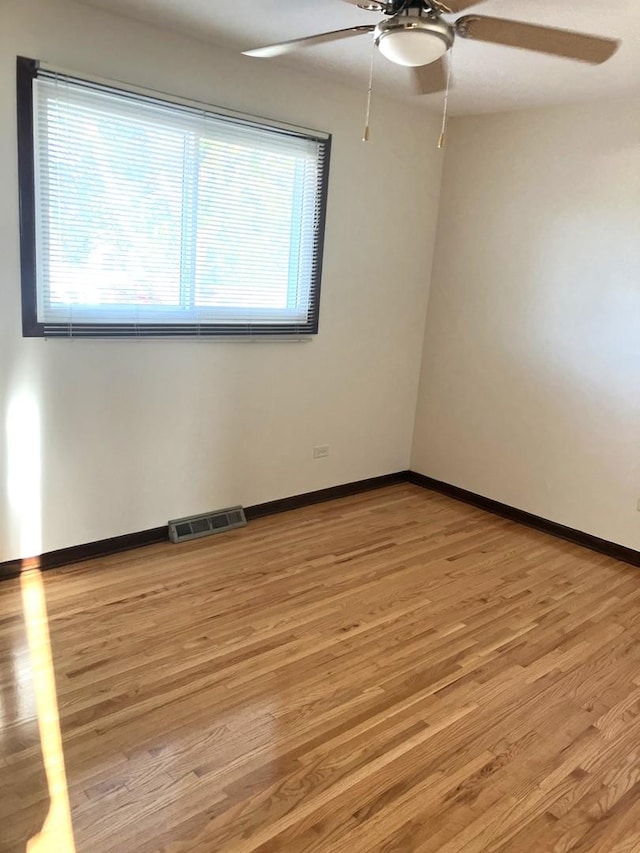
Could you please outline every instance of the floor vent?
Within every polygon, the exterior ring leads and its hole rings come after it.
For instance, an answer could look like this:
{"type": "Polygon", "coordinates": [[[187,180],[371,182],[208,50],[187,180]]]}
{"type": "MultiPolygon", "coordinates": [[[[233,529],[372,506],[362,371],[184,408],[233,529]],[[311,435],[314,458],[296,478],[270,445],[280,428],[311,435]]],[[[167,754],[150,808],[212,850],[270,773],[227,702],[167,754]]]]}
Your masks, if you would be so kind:
{"type": "Polygon", "coordinates": [[[246,518],[242,506],[230,508],[200,515],[169,521],[169,536],[171,541],[176,543],[224,532],[247,525],[246,518]]]}

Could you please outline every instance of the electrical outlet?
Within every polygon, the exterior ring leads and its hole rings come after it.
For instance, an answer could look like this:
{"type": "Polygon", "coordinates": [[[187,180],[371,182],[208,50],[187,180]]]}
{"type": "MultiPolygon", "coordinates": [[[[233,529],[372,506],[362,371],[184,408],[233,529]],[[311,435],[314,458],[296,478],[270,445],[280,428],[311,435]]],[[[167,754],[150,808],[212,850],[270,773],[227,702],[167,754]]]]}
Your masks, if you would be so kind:
{"type": "Polygon", "coordinates": [[[329,445],[321,445],[313,447],[313,459],[325,458],[329,456],[329,445]]]}

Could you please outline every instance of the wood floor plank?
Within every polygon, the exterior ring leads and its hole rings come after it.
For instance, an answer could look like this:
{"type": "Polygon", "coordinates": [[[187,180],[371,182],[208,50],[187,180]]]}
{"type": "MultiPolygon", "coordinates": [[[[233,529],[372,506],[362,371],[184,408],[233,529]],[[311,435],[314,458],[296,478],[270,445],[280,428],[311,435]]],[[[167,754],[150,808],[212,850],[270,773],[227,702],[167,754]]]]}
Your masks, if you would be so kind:
{"type": "MultiPolygon", "coordinates": [[[[71,820],[77,853],[475,853],[640,853],[640,574],[633,568],[406,483],[255,521],[224,536],[177,545],[158,545],[42,574],[46,602],[71,820]]],[[[18,580],[0,583],[0,853],[18,853],[43,824],[52,800],[43,766],[35,687],[38,677],[26,638],[29,609],[18,580]]]]}

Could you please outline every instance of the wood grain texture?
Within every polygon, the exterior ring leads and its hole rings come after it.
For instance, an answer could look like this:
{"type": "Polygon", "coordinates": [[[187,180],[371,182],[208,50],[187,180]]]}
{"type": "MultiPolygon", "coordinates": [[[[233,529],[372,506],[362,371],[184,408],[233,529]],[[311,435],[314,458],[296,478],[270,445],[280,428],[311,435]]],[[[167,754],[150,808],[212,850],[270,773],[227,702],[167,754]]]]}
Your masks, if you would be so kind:
{"type": "MultiPolygon", "coordinates": [[[[82,853],[185,853],[271,853],[409,853],[609,852],[640,851],[640,576],[637,569],[409,484],[402,484],[260,520],[227,535],[180,545],[162,544],[43,574],[76,850],[82,853]]],[[[19,583],[0,584],[0,851],[22,851],[47,814],[49,801],[42,760],[19,583]]]]}

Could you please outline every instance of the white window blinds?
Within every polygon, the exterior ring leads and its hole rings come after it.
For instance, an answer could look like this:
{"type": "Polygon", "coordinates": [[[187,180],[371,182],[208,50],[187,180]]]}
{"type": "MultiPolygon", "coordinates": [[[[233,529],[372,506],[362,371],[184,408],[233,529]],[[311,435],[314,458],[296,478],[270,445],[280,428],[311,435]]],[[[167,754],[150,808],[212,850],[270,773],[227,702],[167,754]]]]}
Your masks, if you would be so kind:
{"type": "Polygon", "coordinates": [[[188,107],[51,73],[38,75],[34,81],[34,173],[37,321],[46,335],[154,335],[158,336],[313,333],[317,328],[328,153],[328,137],[188,107]]]}

